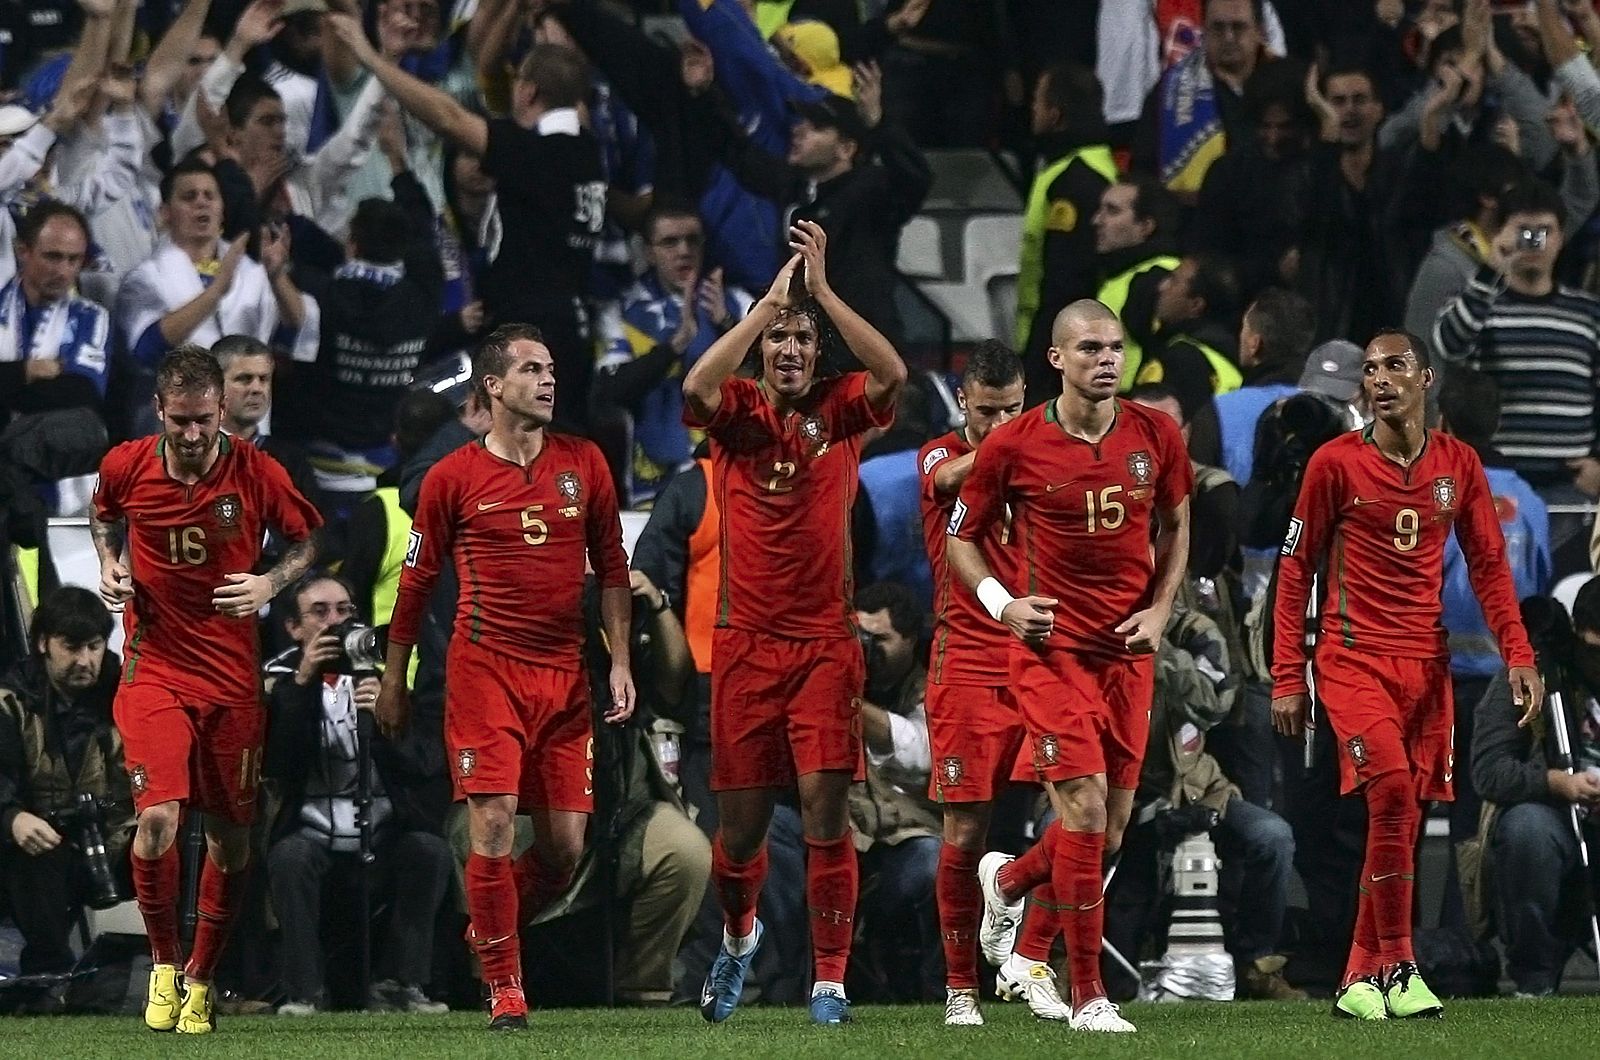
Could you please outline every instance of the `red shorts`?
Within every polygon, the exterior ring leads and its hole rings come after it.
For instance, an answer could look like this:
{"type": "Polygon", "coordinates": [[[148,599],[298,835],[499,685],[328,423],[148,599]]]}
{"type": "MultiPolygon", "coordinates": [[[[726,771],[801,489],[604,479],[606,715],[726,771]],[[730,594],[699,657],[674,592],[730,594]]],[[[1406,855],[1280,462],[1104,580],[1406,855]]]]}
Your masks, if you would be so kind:
{"type": "Polygon", "coordinates": [[[547,667],[515,660],[458,636],[449,645],[446,664],[445,740],[457,799],[473,794],[517,794],[520,807],[592,813],[593,809],[593,733],[587,675],[582,665],[547,667]]]}
{"type": "Polygon", "coordinates": [[[924,700],[931,743],[932,769],[929,798],[942,803],[990,802],[1012,775],[1027,734],[1008,688],[928,683],[924,700]]]}
{"type": "Polygon", "coordinates": [[[123,739],[125,763],[137,811],[172,800],[240,825],[253,823],[262,764],[265,712],[259,699],[246,703],[220,704],[201,701],[157,684],[121,684],[113,702],[113,719],[123,739]]]}
{"type": "Polygon", "coordinates": [[[1010,652],[1012,685],[1032,747],[1034,767],[1040,780],[1061,781],[1104,773],[1109,787],[1137,789],[1149,729],[1154,687],[1153,657],[1111,658],[1061,650],[1038,651],[1019,647],[1010,652]]]}
{"type": "Polygon", "coordinates": [[[1368,781],[1391,771],[1406,771],[1413,779],[1421,801],[1452,801],[1454,708],[1448,659],[1412,659],[1363,653],[1324,641],[1315,649],[1314,668],[1317,700],[1338,739],[1342,794],[1349,794],[1368,781]]]}
{"type": "Polygon", "coordinates": [[[728,628],[716,628],[713,634],[711,696],[712,791],[789,786],[799,776],[825,771],[847,771],[864,778],[863,743],[859,700],[865,679],[863,654],[855,638],[800,640],[728,628]]]}

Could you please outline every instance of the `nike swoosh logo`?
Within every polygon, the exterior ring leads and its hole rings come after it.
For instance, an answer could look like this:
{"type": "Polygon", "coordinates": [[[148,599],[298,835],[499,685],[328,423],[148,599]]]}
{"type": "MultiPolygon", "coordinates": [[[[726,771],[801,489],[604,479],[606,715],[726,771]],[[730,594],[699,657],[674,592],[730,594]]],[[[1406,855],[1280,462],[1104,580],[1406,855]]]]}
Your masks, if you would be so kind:
{"type": "Polygon", "coordinates": [[[1046,493],[1053,493],[1059,490],[1064,489],[1072,485],[1075,480],[1069,480],[1059,484],[1050,484],[1046,486],[1046,493]]]}
{"type": "Polygon", "coordinates": [[[1359,497],[1355,497],[1353,500],[1353,505],[1359,507],[1379,503],[1377,499],[1366,499],[1359,497]]]}
{"type": "Polygon", "coordinates": [[[479,502],[477,507],[480,512],[489,510],[502,505],[505,501],[497,501],[495,502],[479,502]]]}
{"type": "Polygon", "coordinates": [[[1375,875],[1369,874],[1368,881],[1374,883],[1381,882],[1388,879],[1400,877],[1401,873],[1393,872],[1382,875],[1375,875]]]}
{"type": "Polygon", "coordinates": [[[705,1007],[714,1003],[715,995],[708,989],[703,989],[701,997],[701,1008],[705,1007]]]}

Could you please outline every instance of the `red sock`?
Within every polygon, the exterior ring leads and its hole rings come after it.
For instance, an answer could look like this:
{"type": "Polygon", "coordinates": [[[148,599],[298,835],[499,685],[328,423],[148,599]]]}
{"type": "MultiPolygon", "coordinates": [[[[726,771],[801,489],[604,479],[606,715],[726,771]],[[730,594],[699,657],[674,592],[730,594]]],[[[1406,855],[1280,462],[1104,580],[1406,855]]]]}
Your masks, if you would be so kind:
{"type": "Polygon", "coordinates": [[[520,941],[517,928],[517,891],[510,857],[489,857],[473,851],[468,857],[465,873],[466,895],[470,921],[468,939],[480,962],[483,980],[490,983],[510,978],[520,978],[520,941]]]}
{"type": "Polygon", "coordinates": [[[178,965],[182,958],[177,913],[180,867],[177,845],[174,841],[164,853],[153,859],[147,859],[135,854],[131,855],[133,881],[138,906],[147,930],[153,963],[178,965]]]}
{"type": "Polygon", "coordinates": [[[1378,963],[1384,966],[1414,959],[1411,940],[1412,901],[1414,886],[1414,842],[1421,812],[1408,774],[1392,771],[1369,782],[1364,790],[1368,809],[1367,847],[1360,885],[1369,892],[1365,897],[1372,908],[1371,920],[1378,963]]]}
{"type": "Polygon", "coordinates": [[[857,858],[851,835],[847,833],[833,840],[818,840],[807,837],[807,896],[816,980],[843,983],[853,935],[853,918],[859,887],[857,858]]]}
{"type": "Polygon", "coordinates": [[[753,932],[758,900],[768,872],[768,851],[764,841],[755,856],[745,863],[734,862],[726,853],[719,832],[713,839],[712,873],[725,921],[725,931],[734,938],[746,938],[753,932]]]}
{"type": "Polygon", "coordinates": [[[216,966],[244,896],[248,877],[248,864],[235,872],[225,872],[207,856],[201,871],[197,909],[197,920],[192,949],[185,971],[185,978],[207,984],[213,980],[216,966]]]}
{"type": "Polygon", "coordinates": [[[512,873],[518,900],[518,925],[530,925],[555,899],[565,892],[571,881],[571,873],[557,875],[538,857],[535,848],[531,848],[512,864],[512,873]]]}
{"type": "Polygon", "coordinates": [[[1050,829],[1059,833],[1054,862],[1053,887],[1059,903],[1059,918],[1065,938],[1071,984],[1071,1006],[1075,1011],[1092,999],[1106,996],[1099,969],[1103,933],[1104,905],[1100,872],[1105,839],[1104,833],[1067,831],[1057,823],[1050,829]]]}
{"type": "Polygon", "coordinates": [[[1025,853],[1002,866],[997,875],[1002,895],[1013,900],[1018,896],[1024,895],[1051,881],[1059,827],[1051,825],[1034,845],[1025,853]]]}
{"type": "Polygon", "coordinates": [[[982,906],[981,892],[976,880],[976,871],[981,855],[946,842],[941,846],[936,879],[936,896],[941,933],[947,966],[947,987],[958,990],[975,989],[977,985],[977,958],[975,942],[982,906]]]}
{"type": "Polygon", "coordinates": [[[1048,962],[1052,946],[1061,929],[1059,906],[1055,899],[1054,885],[1048,881],[1031,892],[1013,952],[1026,959],[1038,962],[1048,962]]]}

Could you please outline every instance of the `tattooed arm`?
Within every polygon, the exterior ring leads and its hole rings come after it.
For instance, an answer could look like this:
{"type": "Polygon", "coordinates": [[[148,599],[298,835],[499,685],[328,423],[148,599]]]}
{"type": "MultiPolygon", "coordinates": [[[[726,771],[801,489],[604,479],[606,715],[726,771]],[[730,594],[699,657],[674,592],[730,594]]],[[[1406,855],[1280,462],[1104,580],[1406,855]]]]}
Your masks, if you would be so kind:
{"type": "Polygon", "coordinates": [[[314,531],[310,536],[291,545],[277,563],[263,575],[236,573],[224,576],[227,583],[214,589],[213,604],[216,609],[231,617],[245,617],[254,614],[309,570],[315,561],[318,553],[318,534],[314,531]]]}
{"type": "Polygon", "coordinates": [[[100,577],[99,592],[102,600],[113,613],[122,612],[126,601],[134,595],[130,572],[122,557],[126,534],[126,521],[122,519],[107,523],[92,515],[90,526],[95,549],[100,562],[100,577]]]}

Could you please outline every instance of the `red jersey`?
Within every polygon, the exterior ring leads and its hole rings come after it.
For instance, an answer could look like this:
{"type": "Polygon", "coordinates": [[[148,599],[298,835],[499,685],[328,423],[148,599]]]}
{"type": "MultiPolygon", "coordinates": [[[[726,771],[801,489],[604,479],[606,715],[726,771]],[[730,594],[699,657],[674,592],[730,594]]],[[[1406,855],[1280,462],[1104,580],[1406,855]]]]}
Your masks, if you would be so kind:
{"type": "Polygon", "coordinates": [[[629,581],[616,495],[611,473],[599,449],[589,440],[547,432],[542,450],[527,467],[494,455],[481,437],[448,454],[427,472],[422,484],[389,633],[392,643],[415,645],[421,620],[443,563],[452,556],[461,585],[453,634],[519,661],[546,666],[577,666],[585,634],[582,602],[587,557],[602,588],[628,587],[629,581]]]}
{"type": "Polygon", "coordinates": [[[1446,657],[1446,633],[1442,621],[1443,551],[1453,525],[1467,563],[1469,578],[1508,666],[1533,666],[1533,653],[1523,627],[1495,502],[1476,452],[1455,438],[1429,430],[1419,457],[1406,469],[1384,456],[1373,441],[1371,427],[1344,435],[1322,446],[1310,459],[1280,556],[1274,623],[1273,681],[1275,697],[1306,692],[1304,638],[1294,634],[1303,627],[1314,573],[1327,555],[1319,633],[1349,649],[1378,655],[1425,659],[1446,657]]]}
{"type": "Polygon", "coordinates": [[[259,700],[260,672],[256,616],[232,618],[215,610],[212,596],[228,574],[250,573],[259,561],[265,532],[271,527],[290,542],[303,542],[323,521],[318,511],[294,487],[282,465],[255,446],[221,435],[217,460],[199,482],[185,485],[169,475],[164,462],[166,439],[158,434],[117,445],[103,458],[94,495],[96,517],[106,524],[125,520],[134,594],[124,610],[124,683],[156,683],[205,703],[248,704],[259,700]]]}
{"type": "Polygon", "coordinates": [[[982,543],[1010,506],[1018,568],[1017,583],[1005,585],[1014,595],[1039,595],[1059,599],[1048,647],[1118,657],[1130,656],[1116,626],[1151,603],[1154,591],[1152,537],[1155,513],[1177,508],[1192,492],[1193,472],[1179,429],[1169,416],[1117,398],[1112,426],[1097,444],[1069,435],[1057,417],[1056,401],[1029,410],[986,437],[951,515],[947,532],[969,542],[982,543]]]}
{"type": "Polygon", "coordinates": [[[735,378],[723,382],[719,407],[709,422],[699,423],[686,408],[685,424],[706,429],[711,439],[721,536],[718,626],[802,638],[853,636],[850,515],[859,484],[859,460],[863,431],[892,423],[892,410],[877,410],[866,398],[867,372],[855,372],[817,381],[792,409],[782,413],[768,400],[762,383],[735,378]]]}
{"type": "MultiPolygon", "coordinates": [[[[957,494],[940,495],[935,486],[935,475],[946,462],[974,451],[959,429],[927,443],[920,452],[922,525],[925,545],[933,573],[935,625],[929,663],[930,683],[996,687],[1009,683],[1008,650],[1009,630],[992,620],[978,600],[947,564],[945,544],[951,514],[957,502],[957,494]]],[[[1014,575],[1005,545],[1008,529],[1004,519],[991,524],[981,541],[983,555],[1004,584],[1014,575]]]]}

